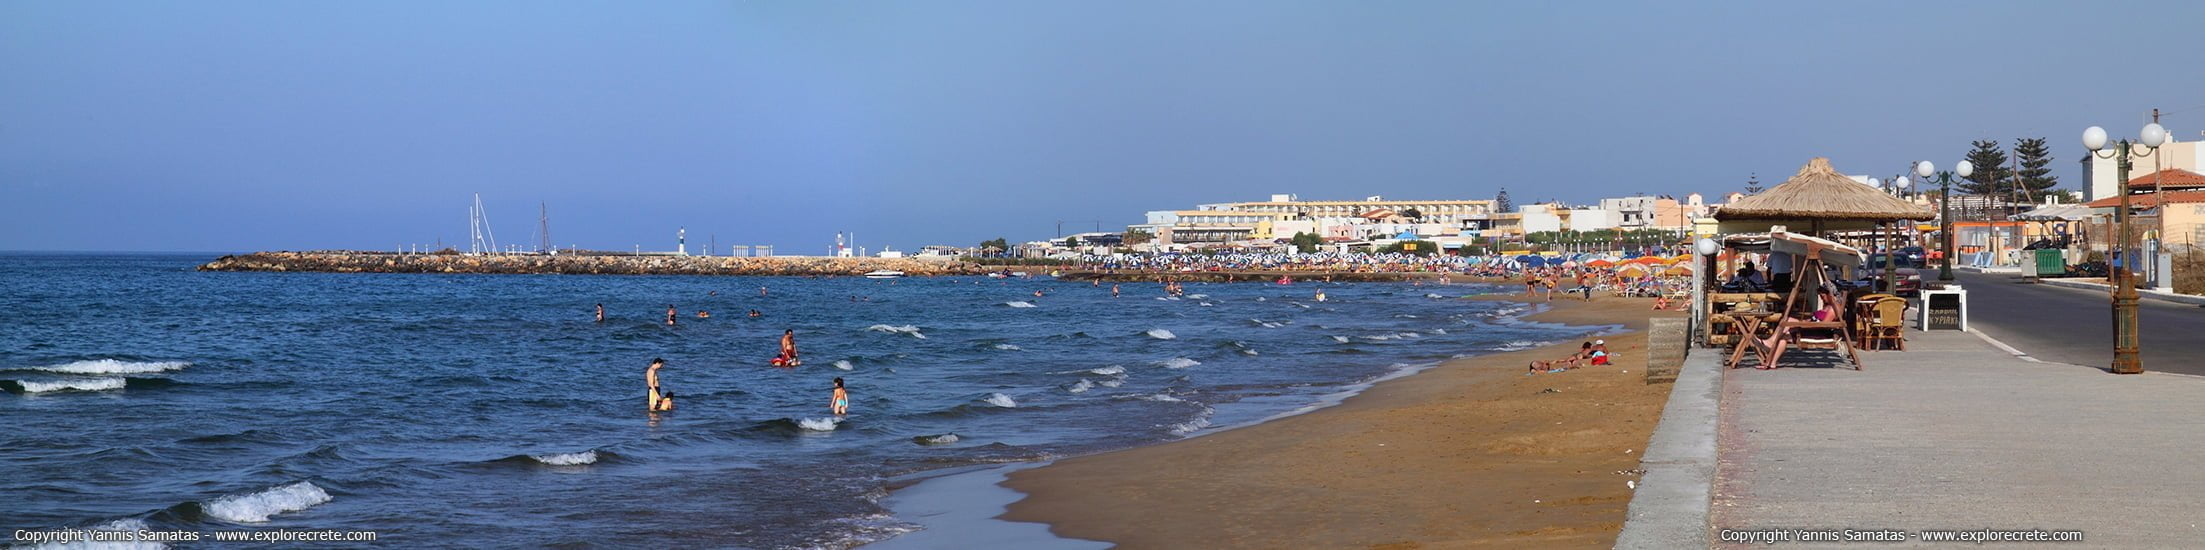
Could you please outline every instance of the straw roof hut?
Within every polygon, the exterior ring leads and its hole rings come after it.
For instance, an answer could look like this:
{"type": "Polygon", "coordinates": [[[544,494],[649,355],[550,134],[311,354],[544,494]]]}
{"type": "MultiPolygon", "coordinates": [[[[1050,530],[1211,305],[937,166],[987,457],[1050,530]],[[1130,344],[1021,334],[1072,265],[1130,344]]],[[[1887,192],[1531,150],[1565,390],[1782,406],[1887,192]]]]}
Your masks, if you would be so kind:
{"type": "Polygon", "coordinates": [[[1834,169],[1826,158],[1818,157],[1809,161],[1789,180],[1762,193],[1747,197],[1722,207],[1716,214],[1717,220],[1846,220],[1869,221],[1928,220],[1936,218],[1928,208],[1896,198],[1846,177],[1834,169]]]}

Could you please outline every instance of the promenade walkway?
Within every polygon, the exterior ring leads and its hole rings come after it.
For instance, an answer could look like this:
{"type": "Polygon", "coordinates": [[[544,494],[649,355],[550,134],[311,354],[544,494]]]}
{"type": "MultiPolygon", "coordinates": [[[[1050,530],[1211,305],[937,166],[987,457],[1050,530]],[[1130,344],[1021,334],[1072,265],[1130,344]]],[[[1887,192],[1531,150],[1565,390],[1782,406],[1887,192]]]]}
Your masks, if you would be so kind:
{"type": "Polygon", "coordinates": [[[1910,333],[1909,351],[1864,353],[1865,371],[1823,368],[1745,369],[1722,372],[1716,470],[1708,519],[1713,529],[2083,530],[2083,543],[2048,547],[2195,548],[2205,545],[2205,378],[2175,374],[2112,375],[2089,367],[2024,361],[1966,332],[1910,333]]]}

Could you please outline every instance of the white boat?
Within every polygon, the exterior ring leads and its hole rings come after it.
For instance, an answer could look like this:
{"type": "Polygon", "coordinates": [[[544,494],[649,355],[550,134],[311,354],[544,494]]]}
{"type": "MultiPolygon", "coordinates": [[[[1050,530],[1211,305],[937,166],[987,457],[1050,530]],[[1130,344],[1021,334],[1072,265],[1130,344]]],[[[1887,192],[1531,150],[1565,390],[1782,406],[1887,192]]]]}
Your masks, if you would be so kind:
{"type": "Polygon", "coordinates": [[[886,279],[901,278],[906,276],[905,272],[894,270],[887,270],[878,270],[866,273],[863,277],[874,279],[886,279]]]}

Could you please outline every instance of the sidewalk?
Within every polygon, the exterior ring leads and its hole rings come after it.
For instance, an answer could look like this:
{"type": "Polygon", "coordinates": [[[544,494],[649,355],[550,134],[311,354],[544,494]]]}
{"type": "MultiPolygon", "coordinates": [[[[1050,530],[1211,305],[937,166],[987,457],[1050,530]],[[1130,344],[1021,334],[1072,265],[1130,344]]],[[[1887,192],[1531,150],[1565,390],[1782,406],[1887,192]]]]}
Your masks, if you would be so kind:
{"type": "Polygon", "coordinates": [[[1909,332],[1908,352],[1864,352],[1865,371],[1823,368],[1743,369],[1723,372],[1717,467],[1709,520],[1713,529],[2032,529],[2085,531],[2086,541],[2058,547],[2195,548],[2205,534],[2205,378],[2166,374],[2121,376],[2086,367],[2023,361],[1966,332],[1909,332]]]}

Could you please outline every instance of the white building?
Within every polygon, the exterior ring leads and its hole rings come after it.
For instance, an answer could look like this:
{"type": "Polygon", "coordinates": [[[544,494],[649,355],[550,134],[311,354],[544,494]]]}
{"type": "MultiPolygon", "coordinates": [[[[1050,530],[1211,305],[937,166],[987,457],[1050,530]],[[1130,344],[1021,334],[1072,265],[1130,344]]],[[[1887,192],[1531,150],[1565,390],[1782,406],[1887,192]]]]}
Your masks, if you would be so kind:
{"type": "MultiPolygon", "coordinates": [[[[2170,130],[2169,141],[2148,156],[2138,157],[2133,155],[2147,151],[2139,145],[2132,151],[2130,177],[2134,178],[2153,173],[2161,169],[2174,168],[2205,173],[2205,148],[2200,141],[2176,142],[2170,130]]],[[[2098,158],[2085,152],[2083,172],[2084,189],[2087,195],[2085,201],[2119,196],[2120,183],[2117,173],[2117,159],[2098,158]]],[[[2107,152],[2116,148],[2112,145],[2108,145],[2107,152]]]]}

